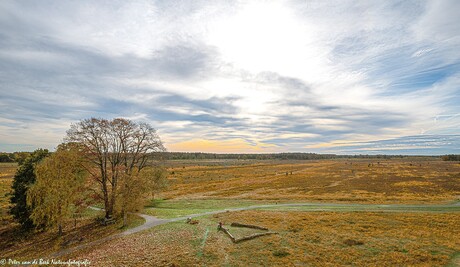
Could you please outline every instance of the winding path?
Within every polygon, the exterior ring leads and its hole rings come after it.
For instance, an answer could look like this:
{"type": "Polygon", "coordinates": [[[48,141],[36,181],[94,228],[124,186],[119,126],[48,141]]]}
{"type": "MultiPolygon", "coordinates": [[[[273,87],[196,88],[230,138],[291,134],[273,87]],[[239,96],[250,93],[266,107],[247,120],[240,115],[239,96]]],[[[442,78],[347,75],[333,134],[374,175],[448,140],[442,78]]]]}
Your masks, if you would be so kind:
{"type": "MultiPolygon", "coordinates": [[[[350,204],[328,203],[290,203],[259,205],[255,205],[244,207],[219,210],[189,215],[181,217],[169,219],[160,219],[151,215],[141,214],[135,214],[145,219],[144,224],[127,230],[123,232],[108,236],[95,241],[90,242],[66,249],[61,250],[55,253],[51,254],[49,258],[55,258],[60,257],[81,249],[103,243],[113,239],[125,236],[146,230],[163,224],[185,220],[188,218],[210,215],[226,212],[231,212],[258,209],[283,210],[289,210],[289,208],[302,208],[301,211],[335,211],[348,212],[352,211],[387,212],[460,212],[460,202],[455,202],[450,204],[436,205],[419,205],[379,204],[350,204]]],[[[97,210],[101,210],[100,208],[90,207],[92,209],[97,210]]]]}

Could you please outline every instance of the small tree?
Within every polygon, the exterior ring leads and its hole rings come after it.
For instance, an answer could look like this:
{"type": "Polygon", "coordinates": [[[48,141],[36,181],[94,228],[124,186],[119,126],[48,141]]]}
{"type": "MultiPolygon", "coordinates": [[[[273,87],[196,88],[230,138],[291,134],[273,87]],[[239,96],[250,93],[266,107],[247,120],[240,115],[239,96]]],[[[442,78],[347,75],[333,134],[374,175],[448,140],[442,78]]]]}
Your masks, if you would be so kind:
{"type": "Polygon", "coordinates": [[[14,152],[13,154],[13,158],[16,163],[17,161],[19,165],[22,165],[25,161],[27,158],[31,156],[31,153],[29,152],[14,152]]]}
{"type": "Polygon", "coordinates": [[[136,211],[143,208],[145,202],[148,197],[153,197],[154,193],[162,189],[166,186],[166,173],[163,168],[150,166],[145,168],[140,171],[136,170],[129,174],[124,174],[122,178],[118,195],[117,208],[123,216],[123,225],[127,226],[127,213],[136,211]]]}
{"type": "Polygon", "coordinates": [[[61,236],[63,223],[75,212],[77,205],[80,201],[79,194],[84,186],[86,173],[81,162],[81,155],[78,147],[72,144],[59,145],[56,152],[39,164],[36,169],[36,183],[31,186],[27,194],[27,204],[31,207],[32,211],[30,217],[35,225],[39,225],[46,229],[57,225],[59,234],[61,236]]]}
{"type": "Polygon", "coordinates": [[[10,201],[12,205],[10,209],[10,214],[21,224],[24,229],[30,229],[34,226],[33,222],[30,218],[31,210],[27,205],[26,198],[27,192],[30,186],[34,184],[36,179],[35,172],[35,165],[49,155],[48,150],[44,149],[37,149],[23,161],[19,168],[14,177],[12,188],[12,195],[10,201]]]}

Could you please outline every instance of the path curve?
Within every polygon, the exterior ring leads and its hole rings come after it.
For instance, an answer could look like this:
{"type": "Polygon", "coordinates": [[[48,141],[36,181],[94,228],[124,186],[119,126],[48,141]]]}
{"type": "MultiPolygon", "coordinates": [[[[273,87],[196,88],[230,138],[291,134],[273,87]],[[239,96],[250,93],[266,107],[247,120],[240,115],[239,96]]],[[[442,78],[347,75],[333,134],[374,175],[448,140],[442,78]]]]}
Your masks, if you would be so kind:
{"type": "MultiPolygon", "coordinates": [[[[457,201],[449,204],[437,205],[411,205],[389,204],[353,204],[331,203],[286,203],[276,204],[258,205],[236,208],[231,208],[189,215],[181,217],[169,219],[160,219],[154,216],[137,213],[135,214],[145,219],[144,224],[127,230],[123,232],[108,236],[95,241],[90,242],[66,249],[61,250],[50,255],[50,258],[55,258],[60,257],[81,249],[106,242],[110,240],[143,231],[163,224],[185,220],[191,218],[228,212],[281,207],[308,207],[312,209],[303,211],[343,211],[396,212],[460,212],[460,202],[457,201]]],[[[102,210],[101,208],[93,207],[88,207],[95,210],[102,210]]]]}
{"type": "MultiPolygon", "coordinates": [[[[100,239],[73,247],[61,250],[51,254],[49,258],[55,258],[64,256],[78,250],[88,247],[107,242],[108,241],[120,237],[136,233],[141,231],[146,230],[158,225],[164,224],[170,221],[166,219],[160,219],[156,217],[150,215],[135,213],[140,217],[144,218],[145,222],[141,225],[127,230],[123,232],[104,237],[100,239]]],[[[104,210],[101,208],[91,206],[87,208],[95,210],[104,210]]]]}

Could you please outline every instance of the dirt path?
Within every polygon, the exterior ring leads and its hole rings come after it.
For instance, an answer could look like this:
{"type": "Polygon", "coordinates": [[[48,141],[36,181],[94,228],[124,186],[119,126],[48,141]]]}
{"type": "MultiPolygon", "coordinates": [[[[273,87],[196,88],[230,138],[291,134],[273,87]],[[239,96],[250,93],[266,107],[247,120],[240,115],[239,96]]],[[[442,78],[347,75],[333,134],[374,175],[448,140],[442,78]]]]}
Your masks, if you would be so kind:
{"type": "MultiPolygon", "coordinates": [[[[144,214],[135,214],[142,217],[145,219],[144,224],[127,230],[121,233],[116,234],[91,242],[70,248],[62,250],[52,254],[49,258],[55,258],[64,256],[78,250],[106,242],[110,240],[132,234],[152,228],[156,226],[172,222],[182,221],[190,218],[227,212],[261,209],[280,210],[322,211],[327,211],[350,212],[354,211],[385,212],[460,212],[460,202],[455,202],[450,204],[436,205],[407,205],[391,204],[387,205],[383,204],[349,204],[327,203],[289,203],[262,205],[256,205],[238,208],[232,208],[207,212],[189,215],[181,217],[169,219],[160,219],[156,217],[144,214]]],[[[100,208],[90,207],[91,209],[100,210],[100,208]]]]}
{"type": "MultiPolygon", "coordinates": [[[[107,242],[107,241],[124,236],[136,233],[141,231],[146,230],[158,225],[164,224],[170,222],[170,220],[156,218],[156,217],[144,214],[135,214],[142,217],[146,221],[142,225],[129,229],[123,232],[108,236],[95,241],[90,242],[66,249],[61,250],[55,253],[51,254],[49,258],[55,258],[64,256],[78,250],[88,247],[107,242]]],[[[103,210],[103,209],[91,206],[90,209],[97,210],[103,210]]]]}
{"type": "Polygon", "coordinates": [[[144,214],[135,214],[142,217],[145,219],[145,223],[144,224],[127,230],[122,233],[122,235],[128,235],[152,228],[152,227],[170,222],[170,220],[166,219],[160,219],[156,217],[144,214]]]}

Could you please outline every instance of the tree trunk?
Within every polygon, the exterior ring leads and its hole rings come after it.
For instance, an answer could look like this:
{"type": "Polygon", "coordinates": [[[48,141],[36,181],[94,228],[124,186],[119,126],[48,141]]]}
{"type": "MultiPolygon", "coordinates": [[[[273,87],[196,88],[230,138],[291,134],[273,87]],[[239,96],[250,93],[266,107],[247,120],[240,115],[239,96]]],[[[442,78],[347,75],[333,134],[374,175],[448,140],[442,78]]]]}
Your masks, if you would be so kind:
{"type": "Polygon", "coordinates": [[[236,222],[231,223],[231,226],[234,227],[241,227],[257,229],[264,230],[268,230],[268,228],[255,225],[244,224],[236,222]]]}
{"type": "Polygon", "coordinates": [[[127,226],[127,213],[123,208],[123,225],[124,227],[127,226]]]}
{"type": "Polygon", "coordinates": [[[112,208],[110,204],[109,197],[107,189],[107,185],[104,183],[102,183],[102,187],[104,199],[105,216],[108,220],[111,217],[112,213],[112,208]]]}
{"type": "Polygon", "coordinates": [[[116,178],[113,178],[112,183],[113,183],[111,189],[112,187],[111,191],[110,206],[111,212],[110,216],[111,215],[113,214],[113,210],[115,206],[116,198],[116,191],[117,183],[116,178]]]}
{"type": "Polygon", "coordinates": [[[111,216],[112,218],[112,209],[110,205],[110,203],[108,199],[106,199],[104,200],[105,204],[104,202],[105,208],[105,216],[108,220],[111,216]]]}
{"type": "Polygon", "coordinates": [[[278,234],[277,232],[266,232],[264,233],[257,233],[244,237],[238,239],[234,239],[233,242],[235,243],[239,243],[239,242],[248,240],[253,239],[258,237],[267,235],[278,234]]]}
{"type": "Polygon", "coordinates": [[[101,180],[99,181],[101,185],[104,199],[105,217],[108,219],[112,216],[113,212],[113,206],[111,205],[110,198],[108,190],[107,181],[108,183],[107,173],[104,166],[105,166],[103,159],[100,159],[101,180]]]}

